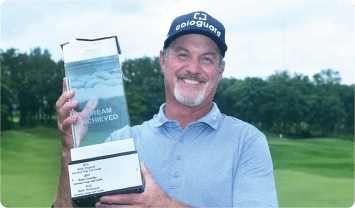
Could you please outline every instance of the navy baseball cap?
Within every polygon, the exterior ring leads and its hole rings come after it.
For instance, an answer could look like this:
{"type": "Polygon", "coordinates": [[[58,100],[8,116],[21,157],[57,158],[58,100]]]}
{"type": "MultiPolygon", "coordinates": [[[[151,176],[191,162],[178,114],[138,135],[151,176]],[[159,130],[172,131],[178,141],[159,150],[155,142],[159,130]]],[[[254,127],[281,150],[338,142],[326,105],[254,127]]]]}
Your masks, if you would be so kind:
{"type": "Polygon", "coordinates": [[[216,43],[219,48],[221,52],[222,57],[224,57],[227,50],[227,46],[225,42],[225,29],[222,23],[206,13],[207,12],[199,11],[177,17],[172,23],[168,34],[167,38],[164,43],[164,48],[168,47],[172,41],[180,36],[187,34],[201,34],[206,36],[212,39],[216,43]]]}

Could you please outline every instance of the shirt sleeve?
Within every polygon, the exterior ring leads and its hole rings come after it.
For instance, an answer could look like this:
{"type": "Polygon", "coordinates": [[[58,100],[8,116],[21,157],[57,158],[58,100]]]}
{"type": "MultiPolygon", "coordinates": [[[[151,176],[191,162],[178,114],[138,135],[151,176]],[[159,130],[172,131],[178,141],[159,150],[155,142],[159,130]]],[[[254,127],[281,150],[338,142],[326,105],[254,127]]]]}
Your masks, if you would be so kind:
{"type": "Polygon", "coordinates": [[[234,177],[233,188],[233,207],[278,207],[277,195],[274,178],[273,167],[270,151],[265,136],[259,130],[251,136],[246,137],[243,143],[239,158],[237,162],[237,169],[234,177]]]}
{"type": "Polygon", "coordinates": [[[132,138],[131,129],[131,127],[130,126],[126,126],[122,128],[118,130],[117,130],[110,135],[105,141],[105,143],[108,142],[116,141],[120,140],[129,139],[127,138],[132,138]]]}

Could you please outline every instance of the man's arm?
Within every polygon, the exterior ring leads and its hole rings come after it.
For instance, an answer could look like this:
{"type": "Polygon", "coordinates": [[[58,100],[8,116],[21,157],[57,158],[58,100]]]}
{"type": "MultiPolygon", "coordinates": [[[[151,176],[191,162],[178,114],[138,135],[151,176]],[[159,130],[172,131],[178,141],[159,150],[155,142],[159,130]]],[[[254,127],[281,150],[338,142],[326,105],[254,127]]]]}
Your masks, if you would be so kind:
{"type": "Polygon", "coordinates": [[[57,192],[54,203],[55,207],[77,207],[73,201],[72,201],[70,193],[69,177],[68,170],[68,166],[70,161],[70,157],[69,152],[64,152],[63,150],[62,159],[62,166],[59,180],[58,185],[57,192]]]}
{"type": "Polygon", "coordinates": [[[278,207],[278,203],[274,178],[272,160],[267,141],[264,135],[258,131],[245,139],[238,164],[238,168],[236,172],[233,187],[233,207],[278,207]]]}
{"type": "Polygon", "coordinates": [[[64,77],[63,82],[63,87],[62,94],[58,100],[56,104],[56,108],[58,115],[58,121],[57,125],[61,133],[63,150],[62,155],[62,164],[60,176],[58,184],[57,193],[55,199],[55,206],[62,207],[71,207],[76,206],[71,198],[70,191],[70,187],[68,170],[68,166],[71,161],[70,151],[73,147],[73,137],[72,132],[71,125],[78,121],[79,128],[77,128],[77,145],[79,146],[82,138],[83,138],[87,131],[87,122],[85,122],[90,114],[91,111],[95,109],[98,103],[98,100],[90,100],[83,111],[80,113],[74,112],[74,116],[70,116],[70,110],[75,109],[78,105],[78,101],[70,101],[68,100],[74,97],[74,91],[67,91],[66,81],[64,77]]]}
{"type": "Polygon", "coordinates": [[[62,94],[58,100],[56,104],[56,108],[58,115],[58,129],[61,131],[63,149],[62,156],[62,165],[57,190],[54,206],[57,207],[76,207],[71,198],[70,191],[69,179],[68,168],[69,162],[71,161],[70,154],[70,149],[73,148],[71,124],[73,124],[76,120],[76,116],[70,116],[70,110],[75,108],[79,105],[77,101],[72,101],[68,102],[68,100],[74,97],[74,91],[67,91],[66,82],[64,77],[63,82],[63,89],[62,94]]]}

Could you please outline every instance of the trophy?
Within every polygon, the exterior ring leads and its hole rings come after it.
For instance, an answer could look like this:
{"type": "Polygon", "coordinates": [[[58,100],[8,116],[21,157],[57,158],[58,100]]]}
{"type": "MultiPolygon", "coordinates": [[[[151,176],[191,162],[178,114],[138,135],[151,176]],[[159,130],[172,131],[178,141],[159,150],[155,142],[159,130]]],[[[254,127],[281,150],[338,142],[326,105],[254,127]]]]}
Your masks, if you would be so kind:
{"type": "Polygon", "coordinates": [[[138,193],[143,191],[143,184],[141,176],[138,155],[134,146],[134,142],[132,138],[109,142],[104,142],[112,133],[126,127],[130,133],[129,118],[125,93],[122,72],[119,61],[120,47],[116,36],[112,36],[96,39],[74,39],[61,45],[63,51],[67,90],[72,90],[76,93],[72,100],[78,100],[78,107],[70,112],[72,115],[76,115],[78,119],[76,123],[72,125],[73,144],[74,146],[70,153],[72,162],[68,166],[69,173],[71,196],[75,203],[79,206],[94,206],[98,198],[104,195],[118,194],[123,193],[138,193]]]}

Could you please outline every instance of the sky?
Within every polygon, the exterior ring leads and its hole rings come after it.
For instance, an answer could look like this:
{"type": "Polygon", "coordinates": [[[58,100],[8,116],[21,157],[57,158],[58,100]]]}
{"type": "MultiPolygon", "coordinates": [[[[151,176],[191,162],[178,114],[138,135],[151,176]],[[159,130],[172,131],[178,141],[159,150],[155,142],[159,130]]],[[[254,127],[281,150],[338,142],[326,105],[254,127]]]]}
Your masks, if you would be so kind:
{"type": "Polygon", "coordinates": [[[225,58],[226,66],[223,77],[242,79],[249,77],[259,77],[265,79],[277,71],[288,70],[291,76],[295,73],[302,74],[312,79],[313,75],[327,69],[332,69],[339,72],[342,79],[341,83],[349,85],[355,83],[354,70],[355,60],[354,45],[354,5],[350,0],[332,1],[272,1],[194,0],[170,1],[156,0],[106,1],[21,1],[7,0],[1,4],[0,29],[0,47],[4,51],[10,48],[16,48],[20,53],[29,52],[35,48],[48,49],[53,60],[57,61],[64,58],[60,45],[74,38],[85,38],[92,39],[110,36],[117,36],[119,41],[122,53],[120,57],[121,61],[147,56],[151,57],[158,56],[173,19],[181,15],[202,10],[222,22],[226,29],[226,43],[228,47],[225,58]]]}

